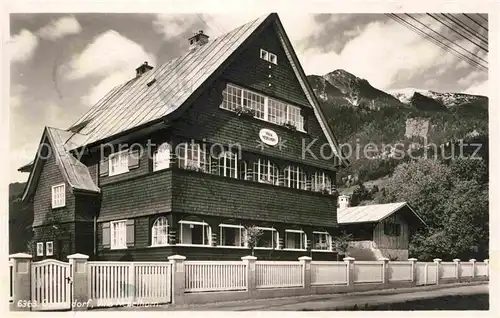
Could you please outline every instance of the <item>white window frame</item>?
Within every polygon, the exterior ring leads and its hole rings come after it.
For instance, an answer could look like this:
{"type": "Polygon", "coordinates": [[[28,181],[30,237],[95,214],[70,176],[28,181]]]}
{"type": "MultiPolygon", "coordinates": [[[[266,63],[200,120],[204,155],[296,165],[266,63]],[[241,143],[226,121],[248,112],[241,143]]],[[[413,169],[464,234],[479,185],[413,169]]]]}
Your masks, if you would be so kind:
{"type": "MultiPolygon", "coordinates": [[[[272,247],[263,247],[255,246],[254,249],[268,250],[277,249],[279,248],[279,233],[275,228],[261,227],[257,227],[257,229],[259,229],[263,231],[271,231],[272,233],[272,247]]],[[[258,245],[259,241],[259,239],[257,242],[258,245]]]]}
{"type": "Polygon", "coordinates": [[[305,190],[306,188],[307,181],[308,177],[306,173],[299,166],[289,165],[284,170],[285,185],[288,187],[298,189],[305,190]],[[292,173],[295,175],[293,179],[292,177],[292,173]]]}
{"type": "Polygon", "coordinates": [[[235,111],[237,107],[253,109],[254,113],[254,118],[267,122],[280,125],[286,123],[290,123],[294,125],[298,131],[305,132],[304,127],[304,118],[301,114],[301,108],[276,99],[238,86],[230,83],[228,83],[223,93],[223,100],[220,106],[220,108],[231,111],[235,111]],[[270,117],[270,104],[279,105],[283,105],[284,116],[279,120],[274,119],[276,116],[270,117]],[[260,102],[250,101],[250,106],[244,104],[244,99],[248,101],[248,94],[257,96],[254,98],[264,98],[263,111],[260,106],[260,102]]]}
{"type": "Polygon", "coordinates": [[[157,171],[166,169],[170,168],[171,149],[171,145],[167,142],[164,142],[157,148],[153,156],[153,171],[157,171]]]}
{"type": "Polygon", "coordinates": [[[268,61],[269,59],[269,52],[263,49],[260,49],[260,58],[265,60],[268,61]]]}
{"type": "Polygon", "coordinates": [[[44,243],[42,242],[37,242],[36,245],[36,255],[39,256],[44,256],[44,243]]]}
{"type": "Polygon", "coordinates": [[[279,176],[280,172],[278,167],[272,160],[259,158],[254,162],[253,173],[257,175],[256,181],[269,184],[278,185],[279,181],[279,176]],[[264,176],[268,179],[263,179],[264,176]],[[262,171],[263,168],[266,171],[262,171]],[[271,176],[274,180],[271,180],[271,176]],[[275,173],[271,173],[274,171],[275,173]],[[257,167],[257,169],[254,168],[257,167]]]}
{"type": "Polygon", "coordinates": [[[277,65],[277,55],[273,53],[269,52],[268,53],[268,60],[269,62],[274,64],[277,65]]]}
{"type": "Polygon", "coordinates": [[[205,222],[193,221],[188,221],[182,220],[178,222],[180,225],[180,244],[176,244],[176,245],[187,246],[201,246],[208,247],[212,245],[212,230],[209,224],[205,222]],[[200,225],[203,226],[202,235],[202,242],[205,242],[205,235],[207,235],[207,244],[191,244],[182,242],[183,234],[182,224],[196,225],[200,225]],[[207,233],[205,231],[205,226],[208,228],[207,233]]]}
{"type": "Polygon", "coordinates": [[[307,237],[306,233],[302,230],[296,230],[286,229],[285,231],[284,246],[283,250],[296,251],[300,251],[307,250],[307,237]],[[301,248],[287,248],[286,246],[288,241],[287,240],[287,233],[290,233],[301,234],[300,236],[301,240],[300,245],[303,247],[301,248]]]}
{"type": "Polygon", "coordinates": [[[57,208],[64,207],[66,204],[65,200],[66,196],[65,187],[65,183],[60,183],[62,184],[53,185],[51,189],[52,204],[52,208],[57,208]],[[61,189],[59,193],[58,189],[61,189]]]}
{"type": "Polygon", "coordinates": [[[331,234],[327,232],[319,231],[313,231],[313,235],[311,243],[312,245],[312,251],[319,252],[329,252],[333,251],[333,245],[332,247],[333,240],[331,234]],[[315,234],[324,235],[326,235],[327,242],[329,246],[329,248],[327,249],[315,249],[315,234]]]}
{"type": "Polygon", "coordinates": [[[311,175],[311,190],[317,192],[321,192],[325,188],[330,195],[332,192],[332,179],[324,172],[316,172],[311,175]],[[327,179],[329,181],[329,185],[327,181],[327,179]]]}
{"type": "Polygon", "coordinates": [[[116,221],[111,221],[110,224],[110,249],[126,249],[127,247],[127,224],[126,220],[120,220],[116,221]],[[116,230],[120,231],[124,231],[122,233],[118,233],[118,237],[117,238],[117,233],[115,233],[115,226],[117,226],[116,230]],[[120,239],[124,240],[122,242],[118,242],[122,240],[120,239]],[[122,224],[123,225],[118,225],[118,224],[122,224]]]}
{"type": "Polygon", "coordinates": [[[182,143],[178,144],[176,152],[177,153],[178,163],[179,168],[188,169],[198,169],[206,173],[209,165],[206,152],[201,145],[197,143],[187,142],[182,143]],[[188,151],[191,155],[191,158],[188,158],[188,151]]]}
{"type": "Polygon", "coordinates": [[[217,165],[217,169],[216,174],[226,177],[237,178],[239,173],[238,166],[238,154],[230,151],[223,151],[216,160],[217,165]],[[234,167],[231,166],[232,163],[234,163],[234,167]],[[233,173],[235,175],[230,175],[233,173]],[[220,173],[221,171],[222,169],[222,173],[220,173]]]}
{"type": "Polygon", "coordinates": [[[161,216],[157,218],[156,218],[151,228],[151,246],[167,246],[168,244],[169,231],[168,228],[168,221],[166,217],[165,216],[161,216]],[[158,231],[163,228],[165,228],[165,234],[162,234],[162,233],[158,231]],[[159,238],[162,238],[164,241],[164,243],[158,243],[159,238]],[[164,223],[162,224],[159,223],[164,223]]]}
{"type": "Polygon", "coordinates": [[[247,241],[245,239],[246,233],[246,229],[241,225],[223,224],[219,224],[219,237],[220,235],[219,242],[219,247],[232,248],[244,248],[248,247],[247,241]],[[235,228],[239,229],[240,239],[242,244],[240,246],[224,245],[223,228],[235,228]]]}
{"type": "Polygon", "coordinates": [[[119,151],[114,153],[110,155],[108,159],[109,165],[109,176],[113,176],[118,175],[129,172],[128,162],[129,158],[129,153],[128,148],[127,150],[119,151]],[[118,163],[116,167],[112,167],[114,163],[118,163]]]}
{"type": "Polygon", "coordinates": [[[53,241],[47,241],[45,244],[46,252],[46,256],[53,256],[54,254],[54,246],[53,241]]]}

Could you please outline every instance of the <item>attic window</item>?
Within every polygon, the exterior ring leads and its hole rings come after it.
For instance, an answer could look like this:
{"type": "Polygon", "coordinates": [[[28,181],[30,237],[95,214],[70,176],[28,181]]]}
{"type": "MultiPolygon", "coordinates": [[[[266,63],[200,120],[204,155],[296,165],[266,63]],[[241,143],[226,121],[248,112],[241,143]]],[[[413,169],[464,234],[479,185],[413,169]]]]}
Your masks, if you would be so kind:
{"type": "Polygon", "coordinates": [[[52,208],[57,208],[66,206],[65,205],[65,185],[64,183],[52,186],[52,208]]]}
{"type": "Polygon", "coordinates": [[[260,52],[260,58],[277,65],[277,58],[276,54],[269,52],[263,49],[261,49],[260,52]]]}

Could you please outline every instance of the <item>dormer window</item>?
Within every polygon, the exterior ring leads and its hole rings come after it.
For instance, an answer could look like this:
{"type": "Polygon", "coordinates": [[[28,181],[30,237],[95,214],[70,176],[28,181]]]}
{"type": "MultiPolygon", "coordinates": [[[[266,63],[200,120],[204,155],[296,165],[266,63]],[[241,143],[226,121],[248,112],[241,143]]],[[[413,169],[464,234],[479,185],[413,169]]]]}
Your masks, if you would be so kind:
{"type": "Polygon", "coordinates": [[[260,52],[260,58],[277,65],[277,58],[276,54],[269,52],[263,49],[261,49],[260,52]]]}

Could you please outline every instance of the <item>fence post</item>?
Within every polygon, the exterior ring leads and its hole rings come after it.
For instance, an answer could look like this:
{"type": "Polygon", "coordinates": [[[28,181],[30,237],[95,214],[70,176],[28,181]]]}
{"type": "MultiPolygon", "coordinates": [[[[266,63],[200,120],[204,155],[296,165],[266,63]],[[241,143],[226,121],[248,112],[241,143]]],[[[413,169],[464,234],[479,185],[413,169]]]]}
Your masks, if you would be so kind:
{"type": "Polygon", "coordinates": [[[310,291],[311,287],[311,264],[312,258],[307,256],[303,256],[298,258],[298,259],[302,266],[303,272],[303,286],[305,290],[310,291]]]}
{"type": "Polygon", "coordinates": [[[474,280],[476,276],[476,259],[471,259],[468,261],[472,263],[472,280],[474,280]]]}
{"type": "Polygon", "coordinates": [[[255,296],[256,292],[256,263],[257,257],[248,255],[250,256],[245,256],[241,257],[242,261],[246,264],[247,286],[247,290],[249,298],[253,298],[255,296]]]}
{"type": "Polygon", "coordinates": [[[411,262],[412,270],[412,277],[411,279],[414,284],[415,285],[416,285],[417,277],[417,268],[416,264],[418,260],[415,258],[411,258],[407,260],[411,262]]]}
{"type": "Polygon", "coordinates": [[[9,305],[11,311],[30,311],[32,306],[31,301],[31,255],[24,253],[17,253],[15,254],[9,255],[9,260],[12,261],[12,281],[11,281],[13,292],[12,301],[9,305]]]}
{"type": "Polygon", "coordinates": [[[352,257],[346,257],[342,259],[347,263],[347,284],[348,286],[352,286],[354,282],[354,263],[355,259],[352,257]]]}
{"type": "Polygon", "coordinates": [[[382,283],[386,286],[389,282],[389,259],[385,257],[380,258],[378,260],[382,262],[383,266],[382,274],[383,273],[382,279],[382,283]]]}
{"type": "Polygon", "coordinates": [[[438,258],[436,258],[432,261],[435,263],[436,263],[436,285],[439,285],[441,273],[440,264],[442,260],[438,258]]]}
{"type": "Polygon", "coordinates": [[[182,304],[184,301],[185,279],[184,264],[186,257],[179,255],[173,255],[168,257],[169,262],[171,263],[172,285],[171,296],[172,294],[172,304],[182,304]]]}
{"type": "Polygon", "coordinates": [[[72,302],[71,306],[73,311],[78,311],[87,310],[90,304],[89,289],[88,282],[87,263],[89,256],[84,254],[76,253],[68,256],[72,278],[72,302]]]}
{"type": "Polygon", "coordinates": [[[453,261],[455,264],[456,271],[456,275],[455,277],[458,283],[459,281],[460,283],[460,264],[461,260],[459,259],[453,259],[453,261]]]}
{"type": "Polygon", "coordinates": [[[135,267],[134,262],[129,263],[128,272],[128,279],[129,277],[128,286],[128,297],[131,305],[133,305],[135,300],[137,285],[136,287],[135,271],[135,267]]]}
{"type": "Polygon", "coordinates": [[[486,276],[489,277],[489,259],[485,259],[484,262],[486,264],[487,270],[486,276]]]}

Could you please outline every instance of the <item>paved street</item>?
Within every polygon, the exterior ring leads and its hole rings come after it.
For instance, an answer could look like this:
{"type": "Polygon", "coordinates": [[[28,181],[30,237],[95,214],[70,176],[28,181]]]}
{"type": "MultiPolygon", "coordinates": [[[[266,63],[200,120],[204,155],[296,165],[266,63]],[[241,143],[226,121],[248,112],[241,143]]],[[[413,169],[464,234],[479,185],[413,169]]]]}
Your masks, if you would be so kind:
{"type": "Polygon", "coordinates": [[[414,288],[410,288],[343,294],[306,296],[243,301],[181,306],[168,305],[157,307],[150,307],[114,308],[110,310],[202,310],[235,311],[269,310],[284,311],[313,311],[336,310],[350,310],[367,306],[373,307],[387,304],[391,304],[428,299],[432,299],[450,296],[462,296],[488,294],[489,288],[487,283],[473,283],[471,284],[457,284],[442,286],[430,286],[414,288]]]}

